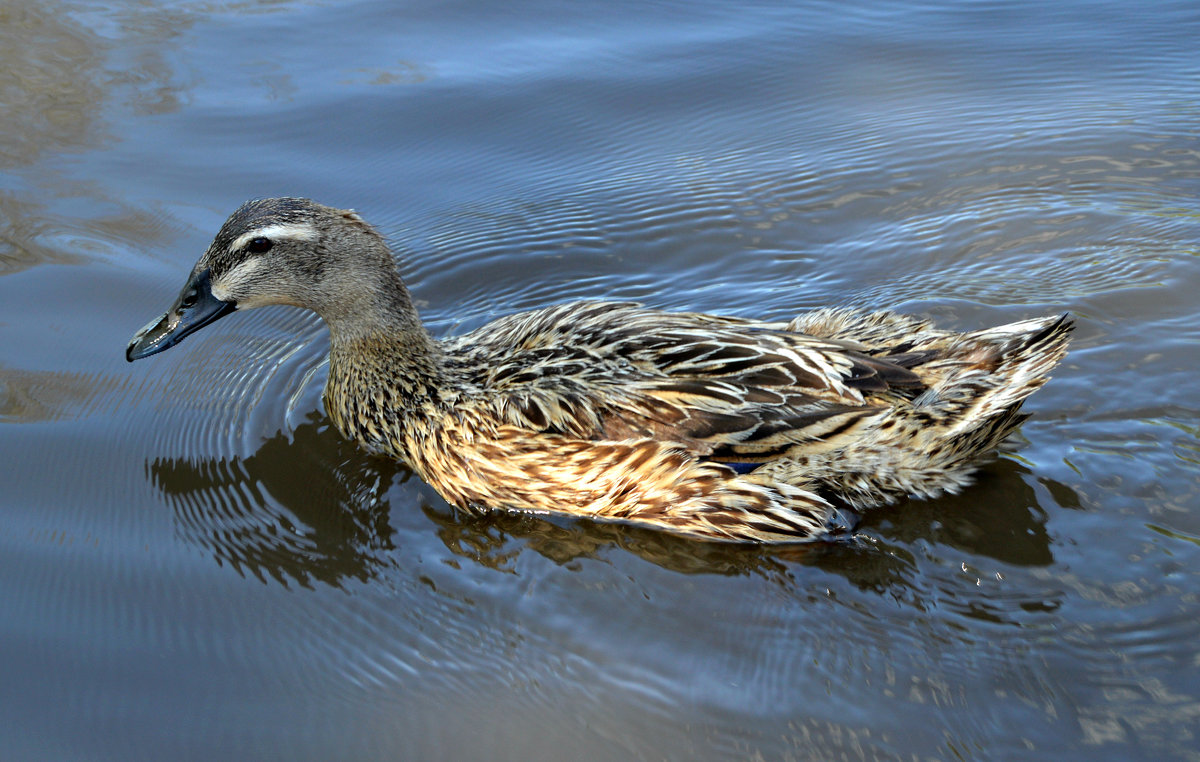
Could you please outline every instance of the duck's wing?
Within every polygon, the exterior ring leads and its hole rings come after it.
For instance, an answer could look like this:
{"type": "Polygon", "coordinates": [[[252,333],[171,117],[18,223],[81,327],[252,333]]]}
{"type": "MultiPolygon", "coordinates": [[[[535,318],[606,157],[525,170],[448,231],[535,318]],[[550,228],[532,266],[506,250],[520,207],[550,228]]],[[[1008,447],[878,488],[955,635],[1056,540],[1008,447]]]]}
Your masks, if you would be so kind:
{"type": "Polygon", "coordinates": [[[757,464],[803,450],[826,449],[853,435],[861,423],[886,409],[888,397],[912,396],[923,388],[920,378],[905,366],[918,358],[869,356],[851,342],[821,339],[786,330],[786,324],[644,309],[630,303],[577,303],[509,317],[462,338],[459,347],[471,347],[479,386],[507,423],[594,440],[651,439],[681,443],[701,457],[729,463],[757,464]]]}

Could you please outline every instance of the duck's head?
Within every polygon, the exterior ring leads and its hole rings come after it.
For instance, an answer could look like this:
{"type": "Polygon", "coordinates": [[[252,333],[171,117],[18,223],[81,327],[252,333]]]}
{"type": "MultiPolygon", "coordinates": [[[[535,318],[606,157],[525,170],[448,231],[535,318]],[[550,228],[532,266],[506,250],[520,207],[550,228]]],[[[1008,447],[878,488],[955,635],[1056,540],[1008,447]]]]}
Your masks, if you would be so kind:
{"type": "Polygon", "coordinates": [[[376,231],[353,212],[325,206],[307,199],[275,198],[248,201],[230,216],[192,270],[189,279],[168,312],[136,333],[125,353],[130,362],[168,349],[189,335],[234,311],[275,304],[292,305],[314,310],[330,324],[368,322],[389,311],[412,309],[386,244],[376,231]]]}

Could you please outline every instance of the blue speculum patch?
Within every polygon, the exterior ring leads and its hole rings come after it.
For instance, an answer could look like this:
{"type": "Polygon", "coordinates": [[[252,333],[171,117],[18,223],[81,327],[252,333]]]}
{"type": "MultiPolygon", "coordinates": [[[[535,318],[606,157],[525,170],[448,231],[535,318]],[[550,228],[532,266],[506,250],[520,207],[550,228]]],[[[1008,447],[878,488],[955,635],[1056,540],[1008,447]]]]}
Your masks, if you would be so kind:
{"type": "Polygon", "coordinates": [[[734,470],[738,474],[743,475],[751,472],[763,464],[759,463],[731,463],[716,461],[734,470]]]}

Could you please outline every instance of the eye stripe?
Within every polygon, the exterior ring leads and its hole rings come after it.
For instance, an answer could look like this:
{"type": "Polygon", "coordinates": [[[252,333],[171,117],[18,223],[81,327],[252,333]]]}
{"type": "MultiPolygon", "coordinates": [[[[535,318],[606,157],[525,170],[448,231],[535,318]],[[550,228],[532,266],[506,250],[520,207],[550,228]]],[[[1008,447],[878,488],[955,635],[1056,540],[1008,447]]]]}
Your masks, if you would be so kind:
{"type": "Polygon", "coordinates": [[[243,234],[233,241],[230,247],[230,251],[240,251],[254,238],[262,237],[275,241],[285,240],[300,241],[316,241],[319,234],[315,227],[308,223],[282,223],[254,229],[243,234]]]}
{"type": "Polygon", "coordinates": [[[256,271],[265,264],[261,258],[251,258],[238,264],[228,271],[220,275],[211,285],[211,291],[214,297],[222,301],[230,301],[232,290],[250,277],[256,271]]]}

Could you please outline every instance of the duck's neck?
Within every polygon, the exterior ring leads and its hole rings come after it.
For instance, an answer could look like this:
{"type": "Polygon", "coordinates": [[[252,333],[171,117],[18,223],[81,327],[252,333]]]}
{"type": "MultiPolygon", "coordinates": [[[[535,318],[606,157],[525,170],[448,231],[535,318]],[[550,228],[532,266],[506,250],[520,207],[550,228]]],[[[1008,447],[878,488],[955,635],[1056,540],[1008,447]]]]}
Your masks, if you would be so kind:
{"type": "Polygon", "coordinates": [[[382,388],[414,399],[426,398],[438,388],[441,375],[441,354],[438,342],[431,337],[421,322],[407,289],[396,272],[390,269],[373,288],[368,287],[358,290],[351,298],[338,300],[336,308],[320,311],[330,330],[330,384],[347,384],[365,394],[373,394],[382,388]]]}

